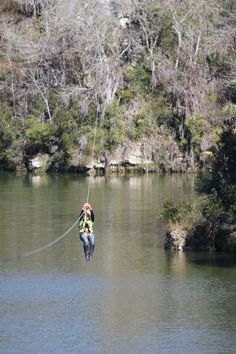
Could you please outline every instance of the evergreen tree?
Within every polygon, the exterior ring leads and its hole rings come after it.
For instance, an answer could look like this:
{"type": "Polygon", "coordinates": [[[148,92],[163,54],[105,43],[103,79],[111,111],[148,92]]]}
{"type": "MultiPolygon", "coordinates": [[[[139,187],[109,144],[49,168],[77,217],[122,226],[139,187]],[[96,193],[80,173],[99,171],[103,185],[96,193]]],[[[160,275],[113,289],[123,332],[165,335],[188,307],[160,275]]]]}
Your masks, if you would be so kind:
{"type": "MultiPolygon", "coordinates": [[[[222,133],[218,145],[218,149],[214,158],[211,170],[208,177],[204,180],[203,180],[199,191],[209,194],[209,201],[212,205],[217,203],[220,204],[223,211],[226,212],[232,213],[236,212],[236,134],[235,127],[231,124],[228,123],[222,133]]],[[[209,209],[209,203],[208,206],[209,209]]]]}

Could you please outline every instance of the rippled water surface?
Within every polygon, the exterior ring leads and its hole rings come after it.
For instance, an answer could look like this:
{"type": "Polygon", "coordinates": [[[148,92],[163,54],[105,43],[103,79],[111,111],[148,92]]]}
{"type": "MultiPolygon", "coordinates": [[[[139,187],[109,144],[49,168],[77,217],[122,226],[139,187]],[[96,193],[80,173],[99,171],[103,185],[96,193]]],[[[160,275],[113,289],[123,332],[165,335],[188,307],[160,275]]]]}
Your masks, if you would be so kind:
{"type": "MultiPolygon", "coordinates": [[[[236,261],[233,255],[198,253],[179,254],[164,251],[162,246],[164,229],[159,217],[161,204],[165,198],[193,200],[195,177],[175,175],[169,176],[148,176],[143,177],[110,178],[99,177],[91,180],[90,200],[95,210],[96,247],[94,261],[85,263],[77,228],[52,247],[35,255],[0,265],[0,353],[6,354],[51,353],[59,354],[94,353],[140,354],[163,353],[236,353],[236,299],[236,261]]],[[[29,176],[17,177],[12,174],[1,173],[0,178],[0,260],[14,258],[19,255],[50,243],[65,232],[77,219],[80,207],[86,198],[89,179],[73,175],[29,176]]]]}

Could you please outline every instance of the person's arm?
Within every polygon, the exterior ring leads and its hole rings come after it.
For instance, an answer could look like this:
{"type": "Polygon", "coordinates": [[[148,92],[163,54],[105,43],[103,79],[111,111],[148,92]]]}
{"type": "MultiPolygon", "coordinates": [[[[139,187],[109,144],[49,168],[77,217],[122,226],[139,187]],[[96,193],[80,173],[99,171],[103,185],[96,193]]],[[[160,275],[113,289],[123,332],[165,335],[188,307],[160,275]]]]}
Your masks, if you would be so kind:
{"type": "Polygon", "coordinates": [[[91,220],[94,224],[95,219],[94,212],[95,211],[91,210],[91,220]]]}

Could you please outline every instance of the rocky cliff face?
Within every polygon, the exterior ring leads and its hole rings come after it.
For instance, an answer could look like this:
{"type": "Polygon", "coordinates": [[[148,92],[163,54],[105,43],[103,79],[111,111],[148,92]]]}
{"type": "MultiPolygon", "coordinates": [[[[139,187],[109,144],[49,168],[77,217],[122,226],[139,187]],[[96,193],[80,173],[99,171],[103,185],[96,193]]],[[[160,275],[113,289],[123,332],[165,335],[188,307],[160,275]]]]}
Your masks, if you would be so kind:
{"type": "Polygon", "coordinates": [[[236,217],[232,217],[228,218],[227,217],[223,217],[220,221],[219,219],[219,225],[215,235],[215,246],[217,250],[221,250],[226,251],[231,250],[235,252],[236,252],[236,217]]]}
{"type": "Polygon", "coordinates": [[[187,231],[186,231],[179,228],[174,230],[173,230],[166,233],[164,241],[164,248],[178,251],[182,251],[185,250],[186,247],[187,231]]]}
{"type": "Polygon", "coordinates": [[[118,148],[111,152],[107,152],[103,155],[96,156],[92,162],[91,160],[91,156],[84,156],[83,150],[76,150],[68,161],[66,165],[55,163],[54,158],[54,154],[49,155],[42,158],[42,154],[38,154],[30,158],[27,164],[29,170],[35,172],[45,170],[43,171],[65,170],[73,172],[80,172],[98,174],[104,174],[106,171],[110,173],[121,173],[138,172],[142,173],[151,172],[194,172],[199,170],[204,164],[193,164],[189,157],[185,155],[180,151],[179,147],[173,138],[160,135],[147,138],[146,137],[138,141],[125,140],[118,148]],[[46,158],[47,163],[40,164],[40,161],[45,161],[46,158]],[[36,165],[33,161],[37,161],[36,165]]]}
{"type": "Polygon", "coordinates": [[[163,172],[186,172],[194,169],[187,157],[183,155],[175,141],[170,137],[164,137],[160,135],[152,138],[145,138],[137,142],[129,141],[124,142],[121,146],[108,156],[107,161],[107,167],[118,166],[142,167],[144,171],[163,172]]]}
{"type": "Polygon", "coordinates": [[[183,230],[179,228],[167,232],[164,239],[164,245],[165,249],[169,249],[181,251],[189,250],[196,251],[202,250],[215,251],[223,251],[236,252],[236,217],[229,217],[223,216],[213,224],[206,222],[200,225],[197,225],[193,230],[189,231],[183,230]]]}

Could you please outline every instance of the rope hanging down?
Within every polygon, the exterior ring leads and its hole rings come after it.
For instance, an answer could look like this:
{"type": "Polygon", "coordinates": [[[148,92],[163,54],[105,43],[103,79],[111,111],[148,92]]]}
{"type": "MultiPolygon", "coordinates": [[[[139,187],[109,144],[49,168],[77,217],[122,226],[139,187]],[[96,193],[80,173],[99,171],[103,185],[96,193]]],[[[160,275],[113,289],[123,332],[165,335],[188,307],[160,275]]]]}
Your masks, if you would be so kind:
{"type": "MultiPolygon", "coordinates": [[[[1,261],[0,259],[0,265],[6,263],[17,261],[21,259],[38,253],[45,250],[50,247],[57,243],[61,240],[75,227],[82,217],[83,213],[80,216],[70,228],[59,237],[53,241],[44,246],[38,248],[34,250],[27,252],[26,252],[15,257],[8,258],[1,261]]],[[[94,152],[95,148],[96,136],[98,120],[98,115],[97,113],[96,118],[94,131],[93,144],[92,151],[91,162],[92,168],[93,166],[94,152]]],[[[87,195],[87,200],[86,198],[87,204],[89,201],[91,183],[91,178],[92,176],[90,174],[87,195]]]]}

